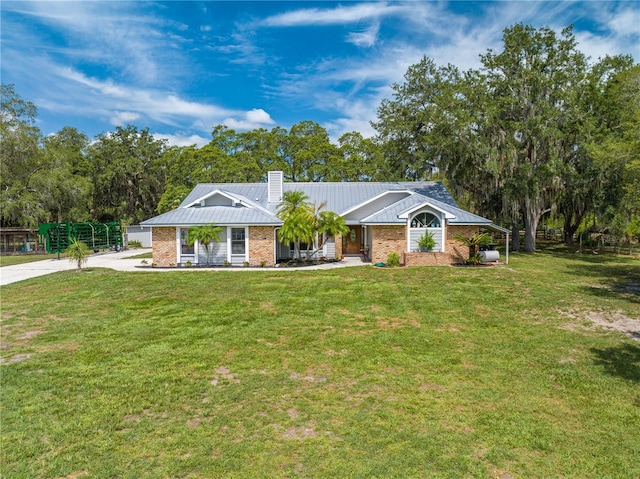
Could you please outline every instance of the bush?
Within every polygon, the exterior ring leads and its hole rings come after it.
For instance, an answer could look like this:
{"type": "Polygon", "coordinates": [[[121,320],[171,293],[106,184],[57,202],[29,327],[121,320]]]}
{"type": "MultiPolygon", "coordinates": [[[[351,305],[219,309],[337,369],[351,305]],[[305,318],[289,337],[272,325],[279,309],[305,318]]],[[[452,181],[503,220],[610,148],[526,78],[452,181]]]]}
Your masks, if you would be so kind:
{"type": "Polygon", "coordinates": [[[138,240],[131,240],[129,241],[128,242],[128,247],[131,248],[142,248],[142,243],[138,240]]]}
{"type": "Polygon", "coordinates": [[[400,266],[400,258],[398,254],[399,253],[393,252],[388,255],[387,262],[387,266],[393,267],[400,266]]]}
{"type": "Polygon", "coordinates": [[[465,260],[465,264],[468,265],[478,265],[482,263],[482,257],[480,253],[477,253],[465,260]]]}
{"type": "Polygon", "coordinates": [[[437,243],[432,232],[426,231],[419,239],[417,243],[421,251],[429,252],[435,247],[437,243]]]}

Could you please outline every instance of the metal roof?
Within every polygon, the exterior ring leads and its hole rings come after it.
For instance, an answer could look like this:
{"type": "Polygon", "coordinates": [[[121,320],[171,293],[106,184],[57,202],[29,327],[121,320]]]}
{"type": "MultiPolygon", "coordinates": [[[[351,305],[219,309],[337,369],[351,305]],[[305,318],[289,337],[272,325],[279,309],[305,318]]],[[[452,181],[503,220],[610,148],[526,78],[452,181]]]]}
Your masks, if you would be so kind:
{"type": "MultiPolygon", "coordinates": [[[[315,204],[326,203],[324,209],[340,214],[357,211],[359,207],[388,191],[410,191],[411,195],[383,208],[379,211],[359,219],[362,224],[403,224],[406,220],[398,217],[404,212],[422,204],[429,205],[448,213],[449,224],[492,225],[490,220],[461,209],[443,185],[438,182],[320,182],[316,183],[283,183],[283,191],[303,191],[315,204]]],[[[142,226],[183,226],[212,223],[223,225],[279,225],[283,223],[276,216],[278,203],[268,203],[268,183],[210,183],[197,185],[189,194],[177,209],[142,222],[142,226]],[[198,206],[193,203],[217,191],[223,192],[241,200],[244,206],[198,206]]]]}
{"type": "Polygon", "coordinates": [[[220,225],[281,225],[283,222],[276,217],[256,208],[252,208],[241,206],[207,206],[205,207],[197,206],[186,208],[179,208],[142,222],[141,226],[188,226],[208,224],[214,222],[220,225]]]}

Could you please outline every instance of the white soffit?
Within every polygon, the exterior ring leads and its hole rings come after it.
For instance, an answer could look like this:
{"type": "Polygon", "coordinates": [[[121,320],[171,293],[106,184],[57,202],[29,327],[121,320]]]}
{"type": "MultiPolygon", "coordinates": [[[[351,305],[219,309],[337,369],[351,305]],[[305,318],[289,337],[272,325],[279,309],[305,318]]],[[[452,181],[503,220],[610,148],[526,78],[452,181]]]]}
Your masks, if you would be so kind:
{"type": "Polygon", "coordinates": [[[413,195],[414,192],[407,190],[387,190],[369,199],[368,200],[348,209],[340,214],[340,216],[345,216],[373,202],[387,195],[392,194],[403,194],[407,197],[413,195]]]}
{"type": "Polygon", "coordinates": [[[414,212],[426,207],[430,208],[439,212],[445,215],[445,219],[455,219],[456,217],[455,215],[441,208],[437,207],[432,204],[428,202],[426,202],[416,205],[397,216],[402,219],[408,219],[409,215],[410,215],[414,212]]]}
{"type": "Polygon", "coordinates": [[[227,192],[217,189],[197,199],[185,206],[187,208],[200,204],[207,199],[212,197],[218,195],[225,197],[234,202],[242,204],[246,206],[246,203],[242,201],[242,200],[227,192]]]}

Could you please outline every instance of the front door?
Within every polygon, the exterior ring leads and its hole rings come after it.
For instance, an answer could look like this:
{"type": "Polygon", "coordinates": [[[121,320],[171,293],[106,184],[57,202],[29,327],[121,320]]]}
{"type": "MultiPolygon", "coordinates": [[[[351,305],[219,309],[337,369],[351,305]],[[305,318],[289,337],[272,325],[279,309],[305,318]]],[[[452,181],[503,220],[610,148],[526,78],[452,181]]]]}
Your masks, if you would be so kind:
{"type": "Polygon", "coordinates": [[[361,250],[361,226],[349,226],[350,230],[347,234],[343,236],[343,254],[360,254],[361,250]]]}

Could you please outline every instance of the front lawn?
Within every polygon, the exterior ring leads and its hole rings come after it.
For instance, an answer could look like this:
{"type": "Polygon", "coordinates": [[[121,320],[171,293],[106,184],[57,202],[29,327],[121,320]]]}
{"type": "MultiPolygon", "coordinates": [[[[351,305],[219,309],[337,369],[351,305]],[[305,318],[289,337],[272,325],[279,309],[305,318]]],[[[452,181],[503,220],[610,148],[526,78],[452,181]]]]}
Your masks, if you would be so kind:
{"type": "MultiPolygon", "coordinates": [[[[22,264],[50,259],[57,258],[57,254],[23,254],[19,255],[0,255],[0,267],[13,265],[22,264]]],[[[60,257],[64,257],[63,253],[60,257]]]]}
{"type": "Polygon", "coordinates": [[[474,268],[348,268],[323,271],[199,271],[123,273],[99,269],[59,273],[2,287],[2,359],[1,468],[3,477],[179,478],[345,477],[353,478],[486,477],[640,477],[640,342],[630,336],[640,322],[640,263],[632,258],[552,252],[533,255],[512,254],[509,266],[474,268]]]}

